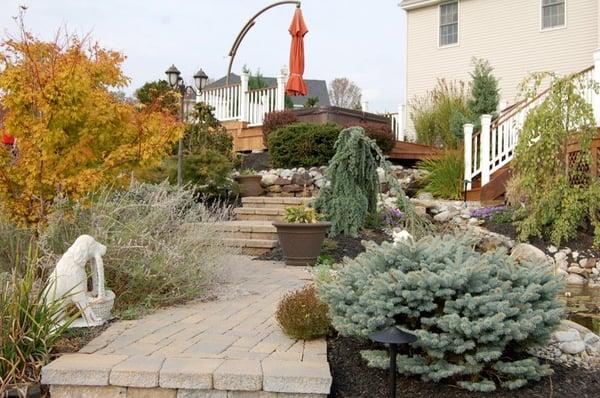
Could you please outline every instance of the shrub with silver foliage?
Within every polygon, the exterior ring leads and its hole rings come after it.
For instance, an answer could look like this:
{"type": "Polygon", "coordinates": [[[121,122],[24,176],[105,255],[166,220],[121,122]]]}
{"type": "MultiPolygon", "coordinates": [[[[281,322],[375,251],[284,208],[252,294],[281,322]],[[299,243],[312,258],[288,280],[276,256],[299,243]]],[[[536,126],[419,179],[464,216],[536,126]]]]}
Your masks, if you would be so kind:
{"type": "MultiPolygon", "coordinates": [[[[318,284],[322,299],[329,305],[333,325],[342,335],[365,338],[372,332],[394,325],[412,332],[418,336],[409,355],[398,355],[397,365],[400,373],[420,376],[425,381],[437,381],[448,378],[456,379],[460,386],[468,390],[491,391],[500,386],[513,389],[551,373],[551,369],[526,353],[527,348],[545,343],[563,315],[562,303],[556,298],[562,284],[543,267],[529,263],[518,265],[502,250],[483,254],[475,251],[469,239],[451,235],[425,238],[413,243],[370,245],[365,253],[352,260],[346,260],[329,278],[325,278],[318,284]]],[[[386,367],[388,360],[384,351],[369,351],[362,354],[371,366],[386,367]]]]}

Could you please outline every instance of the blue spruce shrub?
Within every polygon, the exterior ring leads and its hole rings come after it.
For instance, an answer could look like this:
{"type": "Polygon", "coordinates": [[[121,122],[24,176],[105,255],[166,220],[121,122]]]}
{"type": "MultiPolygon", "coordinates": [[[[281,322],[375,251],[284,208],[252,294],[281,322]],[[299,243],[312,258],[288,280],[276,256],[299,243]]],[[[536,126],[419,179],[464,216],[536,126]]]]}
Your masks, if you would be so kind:
{"type": "MultiPolygon", "coordinates": [[[[541,264],[517,263],[503,250],[485,253],[476,252],[471,238],[448,235],[421,239],[415,243],[370,245],[366,252],[353,259],[346,259],[332,274],[332,278],[324,278],[319,284],[320,295],[329,306],[333,326],[344,336],[366,338],[370,333],[394,325],[413,332],[419,338],[412,346],[409,355],[399,355],[397,359],[398,371],[403,374],[420,376],[422,380],[436,382],[450,377],[465,389],[477,391],[492,391],[499,387],[513,389],[521,387],[530,380],[537,380],[551,373],[551,369],[526,353],[527,348],[544,344],[555,326],[560,322],[564,311],[557,295],[562,286],[561,282],[541,264]]],[[[389,361],[385,351],[365,351],[361,353],[371,366],[386,368],[389,361]]]]}

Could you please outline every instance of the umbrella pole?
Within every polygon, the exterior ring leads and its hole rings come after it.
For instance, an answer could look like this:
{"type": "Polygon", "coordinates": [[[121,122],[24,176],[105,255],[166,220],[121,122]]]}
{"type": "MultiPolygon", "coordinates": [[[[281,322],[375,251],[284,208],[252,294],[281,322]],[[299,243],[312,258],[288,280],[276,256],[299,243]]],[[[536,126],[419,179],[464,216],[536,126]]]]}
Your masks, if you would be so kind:
{"type": "Polygon", "coordinates": [[[244,26],[238,34],[229,52],[230,60],[228,67],[226,78],[226,85],[228,85],[231,72],[232,66],[237,50],[243,39],[248,32],[255,24],[255,19],[263,13],[272,8],[280,5],[291,4],[296,4],[297,9],[301,7],[301,1],[295,0],[289,0],[287,1],[280,1],[272,4],[262,9],[253,16],[244,26]]]}

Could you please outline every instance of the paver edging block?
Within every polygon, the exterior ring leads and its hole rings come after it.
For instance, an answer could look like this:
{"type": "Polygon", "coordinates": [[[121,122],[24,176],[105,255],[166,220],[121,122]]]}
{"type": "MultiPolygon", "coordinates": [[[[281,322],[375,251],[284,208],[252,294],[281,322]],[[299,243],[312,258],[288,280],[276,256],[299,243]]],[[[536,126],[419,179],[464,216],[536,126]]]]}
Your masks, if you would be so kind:
{"type": "Polygon", "coordinates": [[[117,355],[83,354],[66,354],[42,368],[42,383],[49,385],[69,385],[92,386],[107,386],[109,383],[110,370],[119,363],[125,360],[127,356],[117,355]]]}
{"type": "Polygon", "coordinates": [[[159,372],[164,361],[163,357],[139,356],[133,356],[118,364],[111,370],[110,374],[109,383],[112,385],[132,387],[140,387],[147,388],[158,387],[159,379],[159,372]]]}
{"type": "Polygon", "coordinates": [[[329,394],[332,382],[329,366],[327,362],[301,362],[270,360],[266,360],[262,362],[263,374],[263,390],[268,391],[282,393],[315,394],[329,394]]]}
{"type": "Polygon", "coordinates": [[[220,390],[251,391],[258,391],[262,389],[262,382],[263,376],[261,366],[259,360],[247,360],[229,359],[224,361],[222,365],[213,372],[213,388],[220,390]]]}
{"type": "Polygon", "coordinates": [[[213,372],[223,363],[223,359],[210,359],[190,358],[172,357],[166,359],[160,371],[159,380],[160,387],[165,388],[198,389],[208,390],[213,388],[213,372]]]}

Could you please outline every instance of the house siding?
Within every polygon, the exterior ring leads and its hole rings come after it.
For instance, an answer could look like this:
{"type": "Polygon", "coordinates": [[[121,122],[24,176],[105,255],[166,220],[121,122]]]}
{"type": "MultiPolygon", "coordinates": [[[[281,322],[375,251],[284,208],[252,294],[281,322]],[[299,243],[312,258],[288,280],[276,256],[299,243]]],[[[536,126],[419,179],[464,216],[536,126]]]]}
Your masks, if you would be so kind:
{"type": "Polygon", "coordinates": [[[551,71],[562,73],[579,71],[593,64],[592,52],[599,47],[600,29],[599,23],[600,11],[597,0],[567,0],[566,28],[541,31],[540,0],[459,0],[459,45],[442,48],[438,47],[438,5],[409,10],[407,17],[407,64],[406,97],[409,102],[415,96],[424,94],[434,87],[437,78],[468,81],[472,57],[487,59],[494,68],[496,77],[500,79],[501,99],[512,104],[518,95],[518,85],[529,73],[537,71],[551,71]]]}

